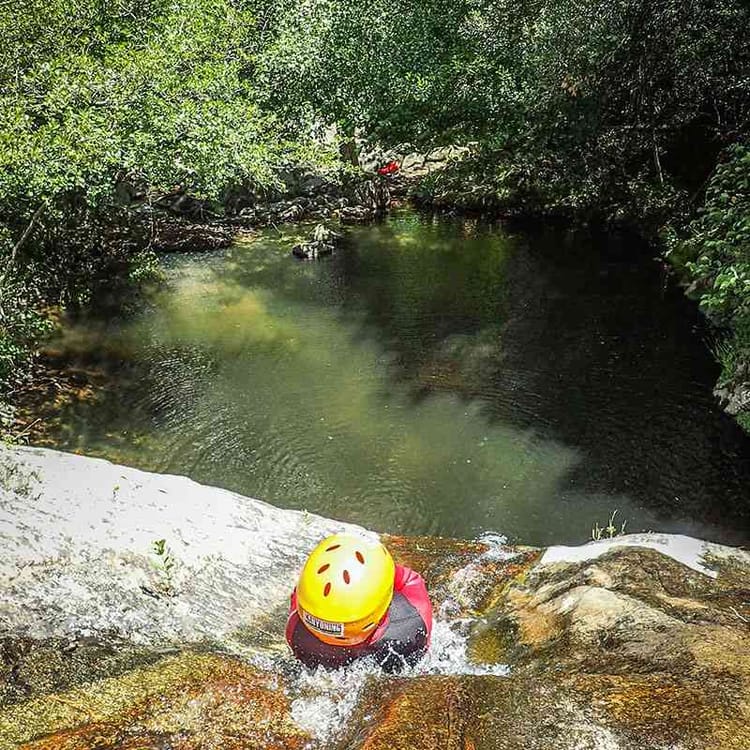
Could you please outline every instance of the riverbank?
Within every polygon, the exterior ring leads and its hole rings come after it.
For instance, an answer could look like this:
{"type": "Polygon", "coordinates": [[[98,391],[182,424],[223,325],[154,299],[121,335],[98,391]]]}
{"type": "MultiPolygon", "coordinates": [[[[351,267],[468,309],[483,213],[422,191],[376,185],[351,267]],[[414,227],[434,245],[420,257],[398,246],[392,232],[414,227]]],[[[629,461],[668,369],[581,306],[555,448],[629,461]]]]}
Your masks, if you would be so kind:
{"type": "MultiPolygon", "coordinates": [[[[694,270],[684,242],[659,240],[670,233],[658,224],[675,208],[659,203],[651,216],[634,217],[623,208],[618,216],[607,216],[598,209],[578,206],[531,191],[525,193],[506,175],[507,185],[498,180],[497,167],[489,165],[473,147],[443,147],[424,153],[375,150],[360,153],[360,168],[321,171],[303,165],[288,166],[277,175],[278,188],[264,191],[235,190],[222,207],[179,191],[148,203],[147,211],[137,222],[140,247],[148,247],[151,255],[143,255],[144,270],[131,269],[125,274],[139,277],[127,293],[119,292],[120,301],[130,298],[142,285],[158,276],[153,253],[217,250],[229,246],[236,237],[268,229],[296,223],[323,222],[335,225],[367,223],[385,215],[392,203],[411,202],[421,211],[504,219],[519,226],[545,224],[568,226],[590,225],[632,235],[636,244],[650,243],[664,259],[664,268],[674,268],[687,294],[702,304],[711,295],[708,281],[694,270]],[[402,166],[397,175],[384,178],[374,174],[378,164],[394,159],[402,166]]],[[[3,425],[8,438],[45,440],[41,427],[51,404],[74,403],[83,389],[96,385],[96,377],[85,384],[80,383],[80,367],[75,366],[71,376],[56,368],[55,357],[46,356],[11,389],[13,396],[5,406],[3,425]],[[46,403],[39,397],[51,380],[56,380],[51,402],[46,403]]],[[[712,325],[716,326],[710,345],[721,367],[714,390],[719,405],[747,431],[750,424],[750,355],[740,313],[734,327],[726,321],[732,319],[731,304],[729,313],[711,312],[712,325]]],[[[28,336],[29,345],[42,345],[49,326],[44,314],[28,336]]],[[[104,296],[113,301],[119,294],[111,289],[104,292],[104,296]]],[[[115,288],[129,282],[123,277],[112,280],[115,288]]],[[[15,345],[23,349],[23,332],[15,345]]],[[[146,206],[131,206],[136,214],[146,206]]],[[[128,241],[121,237],[117,241],[126,246],[128,241]]]]}
{"type": "MultiPolygon", "coordinates": [[[[182,188],[166,194],[149,194],[148,186],[122,180],[115,190],[126,198],[127,221],[118,230],[116,224],[105,229],[102,241],[112,246],[109,252],[123,260],[105,286],[83,274],[77,292],[94,309],[108,310],[110,316],[117,316],[145,291],[162,283],[159,258],[170,253],[211,252],[227,248],[235,241],[255,238],[265,230],[288,231],[293,227],[321,223],[339,229],[384,219],[390,209],[407,202],[409,187],[418,178],[441,171],[467,154],[466,148],[453,147],[422,153],[365,152],[358,167],[288,163],[276,171],[267,189],[234,188],[223,203],[197,198],[182,188]],[[377,166],[393,156],[406,165],[394,179],[378,176],[377,166]]],[[[48,446],[49,420],[54,420],[64,407],[95,397],[96,392],[107,385],[107,376],[102,362],[78,361],[65,363],[48,343],[58,335],[66,306],[53,299],[60,289],[47,291],[44,305],[20,298],[15,312],[0,305],[0,427],[0,435],[12,441],[48,446]],[[34,325],[16,326],[14,320],[22,312],[34,325]]],[[[80,305],[69,305],[74,316],[81,313],[80,305]]],[[[55,284],[62,287],[64,274],[55,284]]],[[[18,269],[11,269],[10,281],[18,269]]]]}
{"type": "Polygon", "coordinates": [[[253,236],[266,229],[313,222],[332,223],[337,226],[366,223],[382,217],[392,203],[387,183],[372,172],[352,169],[317,169],[300,164],[287,166],[274,177],[275,188],[260,191],[235,189],[224,205],[194,197],[182,190],[155,197],[143,186],[123,184],[117,188],[136,197],[108,225],[100,227],[106,255],[118,260],[103,279],[99,269],[68,268],[34,298],[22,292],[25,270],[9,266],[5,287],[0,293],[0,434],[11,440],[43,438],[43,420],[59,406],[79,400],[83,392],[102,385],[101,369],[91,378],[88,365],[59,368],[55,353],[46,351],[48,342],[59,330],[61,318],[66,311],[75,314],[88,306],[118,315],[146,289],[162,282],[157,258],[168,253],[218,251],[231,245],[238,237],[253,236]],[[74,287],[73,300],[66,287],[74,287]]]}
{"type": "Polygon", "coordinates": [[[0,747],[87,749],[99,743],[181,742],[180,747],[283,748],[400,748],[491,747],[631,750],[640,747],[683,747],[692,750],[738,750],[747,743],[750,684],[747,584],[750,567],[749,553],[684,537],[658,534],[632,535],[574,548],[510,548],[495,538],[466,542],[435,538],[382,538],[398,559],[425,574],[438,618],[430,657],[405,677],[385,677],[366,665],[338,674],[302,673],[289,657],[282,637],[289,591],[306,553],[322,535],[343,529],[367,532],[310,514],[276,509],[264,503],[177,477],[150,474],[99,460],[38,449],[3,449],[0,462],[2,562],[2,689],[0,693],[0,747]]]}

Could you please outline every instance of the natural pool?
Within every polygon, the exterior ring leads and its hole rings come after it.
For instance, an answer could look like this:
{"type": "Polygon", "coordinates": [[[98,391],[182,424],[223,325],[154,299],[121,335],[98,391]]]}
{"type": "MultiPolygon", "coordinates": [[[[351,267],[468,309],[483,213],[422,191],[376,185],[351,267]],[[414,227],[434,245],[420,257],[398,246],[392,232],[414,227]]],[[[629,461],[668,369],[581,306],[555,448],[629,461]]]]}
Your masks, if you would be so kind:
{"type": "Polygon", "coordinates": [[[93,317],[70,323],[59,346],[68,358],[99,359],[115,369],[115,381],[96,401],[69,408],[54,436],[56,445],[151,470],[182,474],[287,507],[301,508],[393,533],[473,536],[492,530],[527,544],[578,543],[588,540],[593,522],[604,523],[615,508],[629,530],[680,531],[720,541],[743,542],[750,538],[750,440],[717,408],[710,390],[717,374],[700,316],[644,248],[634,252],[632,240],[549,229],[511,232],[468,220],[448,220],[403,213],[380,225],[354,229],[345,248],[326,260],[302,264],[289,255],[295,232],[241,242],[221,254],[172,256],[165,260],[168,285],[128,316],[104,322],[93,317]]]}

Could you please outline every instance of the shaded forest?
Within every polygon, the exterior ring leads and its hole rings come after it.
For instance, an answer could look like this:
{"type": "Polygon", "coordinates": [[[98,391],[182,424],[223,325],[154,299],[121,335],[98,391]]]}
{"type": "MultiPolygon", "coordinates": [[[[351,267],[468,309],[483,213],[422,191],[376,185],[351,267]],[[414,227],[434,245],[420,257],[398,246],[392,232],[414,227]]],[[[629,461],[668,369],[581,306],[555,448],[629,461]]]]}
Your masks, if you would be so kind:
{"type": "MultiPolygon", "coordinates": [[[[233,215],[245,195],[259,201],[284,194],[284,174],[298,169],[338,182],[358,171],[351,157],[356,149],[379,147],[420,150],[448,144],[471,144],[470,156],[454,167],[412,184],[412,198],[422,205],[631,227],[656,244],[718,327],[716,354],[723,366],[721,383],[731,394],[750,390],[750,8],[741,0],[491,1],[333,0],[82,0],[73,7],[61,0],[29,0],[21,10],[0,9],[0,383],[6,401],[29,375],[34,352],[54,324],[54,309],[73,309],[141,284],[158,273],[152,232],[167,196],[191,196],[217,220],[233,215]]],[[[750,413],[740,404],[739,421],[750,426],[750,413]]]]}

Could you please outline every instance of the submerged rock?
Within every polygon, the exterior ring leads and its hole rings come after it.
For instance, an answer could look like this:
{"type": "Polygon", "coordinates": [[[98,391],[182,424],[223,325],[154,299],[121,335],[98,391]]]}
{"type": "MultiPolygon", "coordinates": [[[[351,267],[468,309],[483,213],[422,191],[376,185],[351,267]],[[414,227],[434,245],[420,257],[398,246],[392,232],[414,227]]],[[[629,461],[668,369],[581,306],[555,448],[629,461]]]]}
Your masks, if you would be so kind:
{"type": "Polygon", "coordinates": [[[337,233],[322,224],[317,224],[309,240],[294,246],[291,253],[296,257],[302,260],[313,260],[331,254],[342,237],[337,233]]]}
{"type": "Polygon", "coordinates": [[[0,749],[169,748],[291,748],[516,750],[738,750],[750,747],[750,554],[686,537],[656,534],[631,535],[577,547],[541,550],[506,546],[498,536],[471,542],[433,538],[384,537],[395,558],[423,572],[438,614],[430,653],[420,665],[398,677],[386,676],[364,663],[338,673],[308,673],[290,660],[283,637],[288,595],[306,552],[324,535],[350,526],[267,504],[177,477],[155,475],[93,459],[34,449],[2,449],[0,456],[0,656],[0,749]]]}
{"type": "Polygon", "coordinates": [[[340,209],[339,214],[340,219],[343,224],[362,224],[370,222],[375,218],[375,212],[371,207],[360,205],[347,206],[340,209]]]}

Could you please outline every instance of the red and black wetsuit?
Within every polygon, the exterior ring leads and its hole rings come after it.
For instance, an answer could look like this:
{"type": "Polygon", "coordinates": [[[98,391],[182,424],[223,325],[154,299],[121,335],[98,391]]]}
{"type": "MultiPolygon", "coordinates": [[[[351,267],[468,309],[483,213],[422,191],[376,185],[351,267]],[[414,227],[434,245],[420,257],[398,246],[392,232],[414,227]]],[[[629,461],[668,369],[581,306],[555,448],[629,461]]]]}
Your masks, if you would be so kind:
{"type": "Polygon", "coordinates": [[[372,656],[385,672],[394,672],[416,663],[428,648],[432,626],[432,607],[424,581],[418,573],[406,567],[396,565],[394,581],[394,596],[389,608],[379,625],[367,640],[355,646],[335,646],[320,641],[303,625],[298,615],[296,591],[292,594],[290,610],[286,628],[286,638],[295,656],[306,666],[313,668],[319,666],[334,669],[347,665],[359,658],[372,656]]]}

